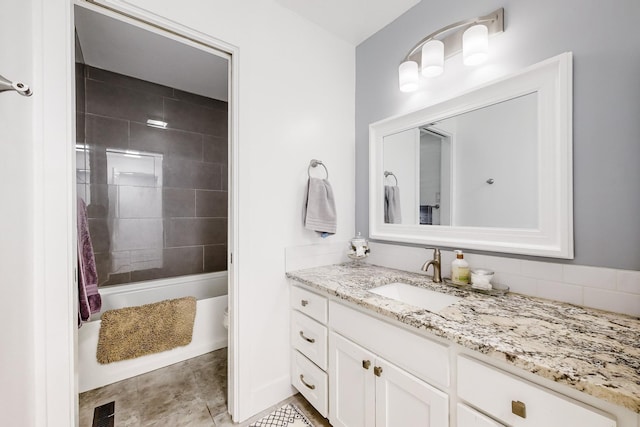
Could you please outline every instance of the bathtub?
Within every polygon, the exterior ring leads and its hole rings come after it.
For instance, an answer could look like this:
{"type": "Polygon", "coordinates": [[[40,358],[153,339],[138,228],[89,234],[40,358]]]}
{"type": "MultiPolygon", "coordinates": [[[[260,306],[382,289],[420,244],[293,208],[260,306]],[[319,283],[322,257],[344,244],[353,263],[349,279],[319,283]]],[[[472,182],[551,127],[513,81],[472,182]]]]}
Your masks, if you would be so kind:
{"type": "Polygon", "coordinates": [[[102,365],[97,362],[96,353],[100,324],[100,315],[95,315],[78,330],[78,382],[79,392],[83,392],[141,374],[219,349],[227,346],[228,336],[223,324],[224,311],[227,306],[227,271],[193,276],[189,276],[107,287],[100,290],[102,301],[102,312],[109,310],[158,302],[163,300],[191,296],[197,298],[197,305],[192,342],[188,345],[160,353],[148,355],[133,359],[102,365]]]}

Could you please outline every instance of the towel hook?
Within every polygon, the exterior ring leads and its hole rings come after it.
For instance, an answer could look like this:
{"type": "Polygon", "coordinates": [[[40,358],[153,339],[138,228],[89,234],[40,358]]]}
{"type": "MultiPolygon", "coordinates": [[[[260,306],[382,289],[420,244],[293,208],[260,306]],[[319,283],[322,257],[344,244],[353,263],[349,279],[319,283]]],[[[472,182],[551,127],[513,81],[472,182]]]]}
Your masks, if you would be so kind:
{"type": "Polygon", "coordinates": [[[398,184],[398,180],[394,173],[389,171],[385,171],[384,174],[385,178],[387,178],[389,176],[393,176],[394,180],[395,178],[396,187],[398,184]]]}
{"type": "Polygon", "coordinates": [[[308,169],[308,174],[309,178],[311,177],[310,172],[310,171],[312,167],[314,168],[320,165],[321,166],[325,169],[326,174],[326,178],[324,179],[328,179],[328,170],[327,168],[322,161],[316,159],[312,159],[310,162],[308,169]]]}
{"type": "Polygon", "coordinates": [[[32,95],[32,92],[28,85],[21,82],[12,82],[7,79],[0,74],[0,92],[15,90],[17,92],[21,95],[28,97],[32,95]]]}

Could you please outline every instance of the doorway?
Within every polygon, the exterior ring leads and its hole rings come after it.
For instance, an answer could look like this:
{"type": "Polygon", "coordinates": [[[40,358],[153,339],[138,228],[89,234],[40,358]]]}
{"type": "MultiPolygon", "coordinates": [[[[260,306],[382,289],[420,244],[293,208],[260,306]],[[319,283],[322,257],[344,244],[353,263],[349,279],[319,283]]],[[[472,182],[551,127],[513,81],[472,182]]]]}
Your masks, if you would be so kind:
{"type": "MultiPolygon", "coordinates": [[[[143,22],[90,3],[77,3],[74,8],[76,37],[76,90],[75,193],[86,203],[89,226],[92,237],[100,288],[105,295],[117,294],[118,289],[141,285],[147,291],[155,283],[177,287],[199,280],[205,282],[213,276],[218,280],[221,273],[228,274],[227,288],[231,305],[236,274],[230,260],[238,228],[235,216],[234,147],[231,78],[233,57],[213,40],[197,39],[174,27],[166,29],[156,23],[143,22]]],[[[229,411],[233,412],[233,316],[230,316],[229,351],[229,411]]],[[[85,340],[80,335],[78,342],[80,350],[85,340]]],[[[82,350],[75,366],[82,365],[82,350]]],[[[147,368],[161,367],[153,362],[147,368]]]]}

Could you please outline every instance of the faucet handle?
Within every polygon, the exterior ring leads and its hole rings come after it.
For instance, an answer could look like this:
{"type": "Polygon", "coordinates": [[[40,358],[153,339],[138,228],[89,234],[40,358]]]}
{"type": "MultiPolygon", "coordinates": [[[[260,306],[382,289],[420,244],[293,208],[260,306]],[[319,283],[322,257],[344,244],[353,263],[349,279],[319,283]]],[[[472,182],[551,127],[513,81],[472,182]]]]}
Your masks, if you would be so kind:
{"type": "Polygon", "coordinates": [[[427,247],[424,249],[429,250],[433,250],[434,252],[434,257],[439,255],[440,253],[440,249],[435,247],[427,247]]]}

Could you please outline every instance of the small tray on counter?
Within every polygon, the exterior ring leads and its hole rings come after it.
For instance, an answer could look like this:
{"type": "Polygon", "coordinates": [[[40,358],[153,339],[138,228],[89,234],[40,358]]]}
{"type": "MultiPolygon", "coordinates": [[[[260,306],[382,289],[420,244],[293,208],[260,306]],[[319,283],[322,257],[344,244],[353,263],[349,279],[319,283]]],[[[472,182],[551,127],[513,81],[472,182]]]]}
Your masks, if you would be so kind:
{"type": "Polygon", "coordinates": [[[496,296],[501,296],[507,294],[509,291],[509,287],[505,285],[496,283],[492,283],[492,289],[482,289],[473,287],[471,284],[463,283],[451,280],[450,278],[443,278],[444,283],[448,285],[453,286],[457,288],[471,291],[487,295],[496,296]]]}

